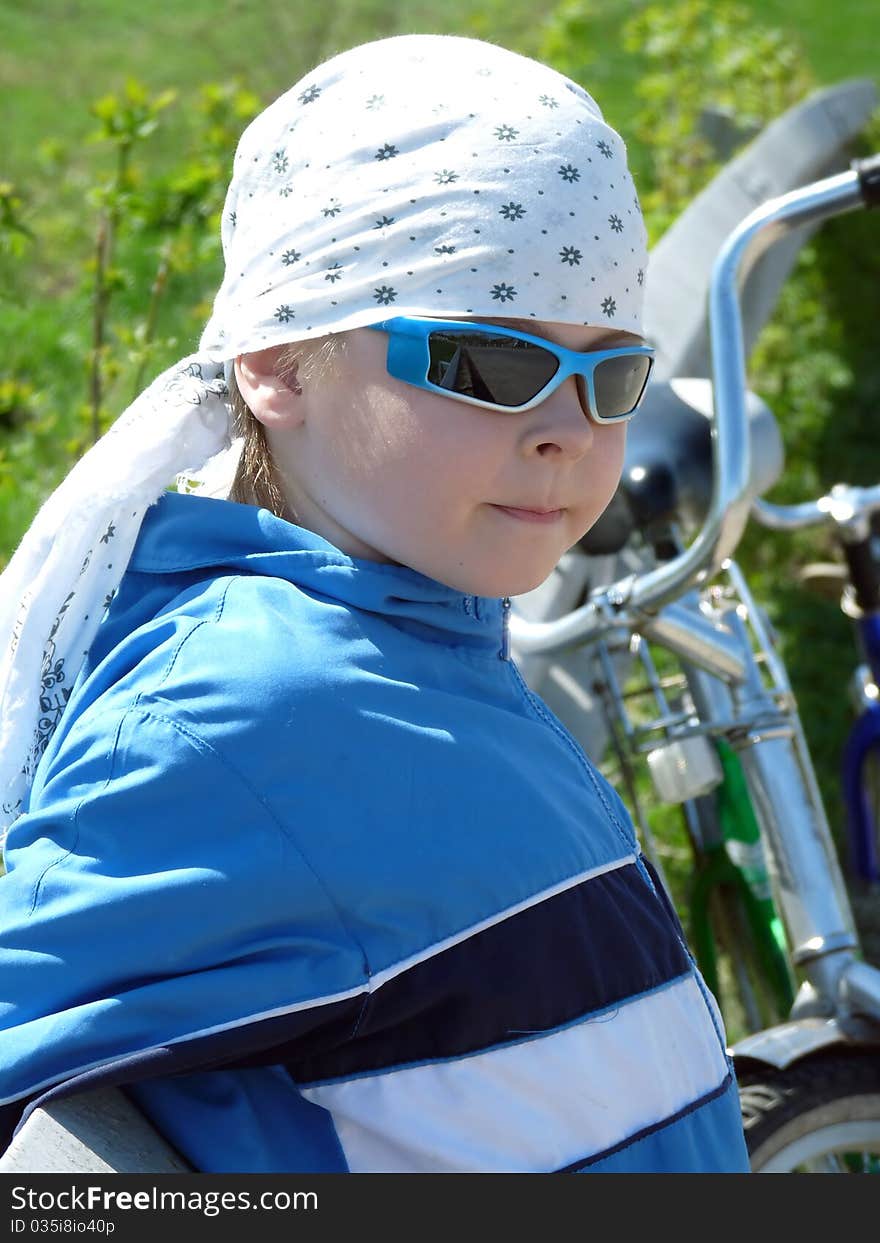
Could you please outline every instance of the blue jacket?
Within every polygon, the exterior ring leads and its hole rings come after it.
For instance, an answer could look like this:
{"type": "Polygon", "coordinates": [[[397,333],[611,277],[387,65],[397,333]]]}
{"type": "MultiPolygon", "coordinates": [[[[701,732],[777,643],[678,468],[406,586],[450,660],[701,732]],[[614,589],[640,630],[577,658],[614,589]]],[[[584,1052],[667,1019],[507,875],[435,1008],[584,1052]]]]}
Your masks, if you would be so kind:
{"type": "Polygon", "coordinates": [[[0,892],[0,1102],[21,1103],[99,1085],[121,1084],[196,1168],[207,1171],[741,1171],[747,1167],[736,1089],[716,1009],[685,947],[675,916],[643,860],[625,807],[541,700],[528,690],[507,652],[503,601],[465,595],[405,567],[350,559],[320,537],[253,507],[167,492],[147,515],[132,559],[38,769],[28,807],[10,831],[0,892]]]}

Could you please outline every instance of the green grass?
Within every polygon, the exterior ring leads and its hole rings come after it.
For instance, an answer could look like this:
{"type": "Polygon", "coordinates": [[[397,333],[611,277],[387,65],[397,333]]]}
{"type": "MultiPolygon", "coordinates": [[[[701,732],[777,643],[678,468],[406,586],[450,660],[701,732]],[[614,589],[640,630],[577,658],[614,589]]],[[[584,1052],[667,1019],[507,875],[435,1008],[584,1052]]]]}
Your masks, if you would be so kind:
{"type": "MultiPolygon", "coordinates": [[[[528,54],[538,54],[551,7],[542,10],[533,0],[488,0],[476,6],[463,0],[392,5],[383,0],[328,0],[320,5],[290,5],[271,0],[257,5],[240,0],[220,4],[209,0],[155,0],[147,7],[133,0],[44,0],[38,6],[3,0],[0,4],[0,103],[4,148],[0,164],[8,177],[42,179],[34,154],[46,138],[79,145],[92,129],[87,106],[94,97],[120,89],[127,75],[139,76],[153,88],[174,87],[182,90],[201,82],[240,75],[266,101],[286,89],[311,66],[338,51],[373,38],[405,32],[474,34],[507,44],[528,54]]],[[[878,75],[876,50],[880,44],[880,9],[874,0],[845,0],[832,7],[814,0],[793,5],[782,0],[750,0],[745,5],[762,22],[788,32],[803,45],[819,82],[830,83],[849,77],[878,75]]],[[[613,124],[625,131],[633,110],[633,88],[640,70],[620,47],[620,30],[627,16],[645,6],[629,0],[589,5],[591,38],[582,50],[583,84],[596,95],[613,124]]]]}

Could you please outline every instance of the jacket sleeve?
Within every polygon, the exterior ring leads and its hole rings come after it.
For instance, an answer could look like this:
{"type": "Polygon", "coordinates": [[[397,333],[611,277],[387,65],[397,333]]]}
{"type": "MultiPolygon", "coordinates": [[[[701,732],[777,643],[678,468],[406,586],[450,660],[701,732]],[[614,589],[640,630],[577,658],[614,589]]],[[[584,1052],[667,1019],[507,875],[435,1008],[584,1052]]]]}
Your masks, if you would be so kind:
{"type": "Polygon", "coordinates": [[[99,700],[71,726],[41,783],[34,804],[11,828],[6,849],[7,874],[0,879],[0,1104],[21,1099],[76,1077],[116,1082],[241,1061],[281,1061],[312,1041],[345,1040],[356,1020],[366,992],[363,958],[320,878],[251,783],[165,704],[138,698],[130,707],[106,711],[99,700]]]}

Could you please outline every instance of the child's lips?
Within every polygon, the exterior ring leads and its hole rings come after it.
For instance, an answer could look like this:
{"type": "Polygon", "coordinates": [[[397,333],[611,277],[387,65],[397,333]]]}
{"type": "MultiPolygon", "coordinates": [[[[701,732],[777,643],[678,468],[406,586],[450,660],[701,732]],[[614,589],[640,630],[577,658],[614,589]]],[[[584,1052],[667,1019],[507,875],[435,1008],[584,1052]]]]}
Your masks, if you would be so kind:
{"type": "Polygon", "coordinates": [[[552,523],[558,521],[565,511],[561,509],[544,510],[515,507],[500,505],[493,505],[494,508],[498,509],[512,517],[521,520],[542,523],[552,523]]]}

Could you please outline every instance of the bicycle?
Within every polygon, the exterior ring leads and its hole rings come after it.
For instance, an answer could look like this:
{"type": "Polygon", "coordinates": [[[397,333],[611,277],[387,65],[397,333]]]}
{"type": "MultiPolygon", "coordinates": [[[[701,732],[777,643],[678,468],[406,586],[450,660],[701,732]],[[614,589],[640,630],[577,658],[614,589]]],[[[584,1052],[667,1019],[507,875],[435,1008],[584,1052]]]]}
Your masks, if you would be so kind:
{"type": "MultiPolygon", "coordinates": [[[[799,983],[788,1019],[752,1033],[732,1046],[753,1169],[871,1169],[880,1161],[880,971],[862,960],[847,892],[786,671],[764,619],[732,557],[757,492],[750,471],[750,427],[738,287],[763,248],[798,225],[819,222],[843,212],[880,203],[880,156],[854,163],[851,170],[774,199],[750,214],[726,240],[714,267],[709,303],[714,409],[710,496],[696,538],[685,548],[658,540],[627,577],[606,585],[568,589],[568,610],[542,621],[516,613],[511,618],[511,645],[517,659],[539,666],[557,653],[579,651],[591,677],[603,661],[606,674],[631,647],[647,644],[677,660],[683,680],[677,709],[641,726],[656,728],[662,754],[658,764],[687,803],[723,780],[712,763],[714,739],[724,740],[737,755],[760,830],[773,897],[784,927],[787,957],[799,983]]],[[[657,469],[646,474],[656,513],[674,511],[693,483],[676,459],[673,432],[657,469]]],[[[627,526],[636,531],[645,493],[639,486],[626,490],[611,518],[625,532],[617,553],[624,556],[627,526]]],[[[567,593],[556,584],[556,604],[567,593]]],[[[614,554],[611,540],[601,555],[614,554]]]]}

